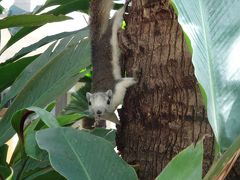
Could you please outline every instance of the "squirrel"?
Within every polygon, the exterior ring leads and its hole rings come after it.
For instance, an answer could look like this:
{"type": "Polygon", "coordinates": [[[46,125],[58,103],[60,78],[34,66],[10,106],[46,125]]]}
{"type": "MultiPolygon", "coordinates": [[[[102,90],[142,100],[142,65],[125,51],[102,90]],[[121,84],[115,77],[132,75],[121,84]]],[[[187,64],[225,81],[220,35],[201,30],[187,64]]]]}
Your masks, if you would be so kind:
{"type": "Polygon", "coordinates": [[[119,124],[119,121],[114,112],[117,109],[118,105],[122,104],[127,88],[131,86],[136,83],[135,78],[131,77],[121,77],[121,68],[119,62],[120,56],[121,54],[118,42],[118,38],[117,33],[121,26],[123,20],[123,16],[128,3],[125,3],[125,5],[115,13],[113,18],[109,19],[110,14],[113,4],[112,0],[92,0],[90,6],[90,36],[92,52],[91,53],[92,58],[93,74],[91,92],[86,92],[86,97],[88,102],[89,112],[94,115],[95,120],[95,124],[100,120],[108,120],[113,122],[119,124]]]}

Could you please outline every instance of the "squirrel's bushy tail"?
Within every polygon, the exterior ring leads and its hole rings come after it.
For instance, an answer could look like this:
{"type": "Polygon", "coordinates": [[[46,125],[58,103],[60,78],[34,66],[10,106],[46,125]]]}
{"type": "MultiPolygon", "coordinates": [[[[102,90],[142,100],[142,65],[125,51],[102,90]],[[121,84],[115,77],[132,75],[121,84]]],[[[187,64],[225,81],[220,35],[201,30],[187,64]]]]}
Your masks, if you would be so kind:
{"type": "Polygon", "coordinates": [[[113,4],[112,0],[91,0],[90,9],[90,32],[92,41],[96,41],[95,42],[99,40],[106,30],[108,26],[108,22],[110,14],[110,12],[112,8],[112,4],[113,4]]]}

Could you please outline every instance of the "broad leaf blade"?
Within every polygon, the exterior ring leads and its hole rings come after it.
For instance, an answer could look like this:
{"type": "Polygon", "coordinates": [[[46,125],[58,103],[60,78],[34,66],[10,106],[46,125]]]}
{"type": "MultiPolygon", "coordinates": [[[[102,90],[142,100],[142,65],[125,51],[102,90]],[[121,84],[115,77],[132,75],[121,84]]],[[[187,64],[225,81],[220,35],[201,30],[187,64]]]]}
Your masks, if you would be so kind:
{"type": "Polygon", "coordinates": [[[179,15],[179,22],[190,39],[193,50],[193,55],[192,59],[195,70],[195,74],[199,82],[205,90],[207,97],[207,104],[208,118],[213,130],[218,143],[223,151],[230,146],[234,140],[240,133],[240,123],[239,119],[240,115],[240,63],[239,58],[240,36],[240,30],[239,26],[240,22],[240,18],[239,14],[240,4],[237,0],[232,1],[224,0],[220,1],[210,0],[173,0],[177,8],[179,15]]]}
{"type": "Polygon", "coordinates": [[[202,170],[203,150],[203,142],[202,140],[195,145],[195,148],[193,144],[187,148],[182,151],[175,157],[170,162],[160,174],[156,179],[157,180],[201,180],[202,178],[202,170]]]}
{"type": "Polygon", "coordinates": [[[0,4],[0,14],[2,14],[4,10],[4,6],[3,8],[0,4]]]}
{"type": "Polygon", "coordinates": [[[12,168],[5,166],[1,166],[0,164],[0,177],[2,177],[6,180],[12,180],[13,175],[13,171],[12,168]]]}
{"type": "MultiPolygon", "coordinates": [[[[234,142],[220,158],[214,162],[210,169],[204,178],[204,180],[207,180],[218,179],[221,177],[222,173],[223,175],[227,175],[227,174],[231,169],[231,165],[233,165],[236,160],[239,155],[240,147],[240,135],[234,142]],[[234,159],[235,157],[236,159],[234,159]],[[232,162],[233,164],[231,164],[232,162]]],[[[221,180],[222,179],[226,178],[224,177],[220,178],[221,180]]]]}
{"type": "Polygon", "coordinates": [[[12,57],[11,59],[5,61],[9,62],[13,62],[29,53],[47,44],[51,42],[53,42],[62,38],[64,38],[68,36],[73,35],[80,31],[83,31],[81,30],[76,30],[78,31],[66,32],[65,32],[57,34],[51,35],[52,36],[47,36],[35,43],[23,48],[12,57]]]}
{"type": "Polygon", "coordinates": [[[72,114],[68,115],[62,115],[58,117],[57,118],[58,121],[61,126],[65,126],[73,123],[76,122],[76,121],[81,119],[85,117],[87,115],[81,114],[72,114]]]}
{"type": "Polygon", "coordinates": [[[35,134],[36,136],[36,131],[33,131],[31,132],[27,134],[26,133],[24,144],[26,155],[36,160],[37,160],[41,161],[45,159],[46,156],[48,156],[47,152],[39,148],[39,147],[36,141],[35,134]]]}
{"type": "Polygon", "coordinates": [[[59,173],[63,175],[68,179],[79,179],[77,178],[92,180],[96,179],[115,180],[133,180],[137,179],[135,171],[115,153],[112,145],[107,141],[91,134],[70,128],[56,128],[52,129],[48,129],[37,132],[36,138],[39,146],[43,149],[48,151],[51,163],[54,169],[56,169],[59,173]]]}
{"type": "MultiPolygon", "coordinates": [[[[35,26],[33,27],[25,27],[21,29],[13,36],[10,39],[7,43],[2,49],[0,52],[1,55],[2,53],[16,42],[23,38],[24,37],[28,34],[40,27],[41,26],[35,26]]],[[[72,9],[68,7],[68,5],[61,7],[66,3],[62,3],[64,4],[62,6],[50,11],[42,15],[52,15],[56,16],[63,15],[66,13],[68,13],[72,12],[76,10],[76,6],[72,9]]],[[[40,11],[47,7],[50,7],[47,5],[43,7],[43,9],[40,9],[38,10],[40,11]]],[[[59,0],[55,1],[53,1],[58,3],[56,4],[61,4],[62,1],[57,2],[59,0]]],[[[64,2],[67,2],[69,3],[69,1],[66,1],[64,0],[64,2]]],[[[82,0],[84,1],[86,0],[82,0]]],[[[79,7],[78,5],[77,7],[79,7]]],[[[80,8],[79,10],[81,10],[80,8]]]]}
{"type": "Polygon", "coordinates": [[[31,64],[25,68],[23,72],[19,75],[17,81],[15,81],[11,87],[11,88],[4,97],[1,103],[1,106],[5,105],[9,100],[13,98],[20,92],[21,92],[26,85],[30,80],[34,74],[38,71],[40,67],[42,67],[48,63],[51,59],[48,58],[51,54],[53,50],[56,43],[54,43],[40,56],[31,64]]]}
{"type": "MultiPolygon", "coordinates": [[[[5,46],[1,49],[0,54],[1,54],[7,49],[19,40],[23,38],[25,36],[38,28],[39,26],[35,27],[26,27],[22,28],[18,31],[17,32],[15,35],[11,36],[11,37],[5,46]]],[[[5,63],[1,63],[0,66],[2,66],[6,64],[7,63],[9,62],[3,62],[5,63]]]]}
{"type": "Polygon", "coordinates": [[[56,97],[60,95],[64,92],[69,89],[77,82],[80,77],[84,76],[84,74],[79,73],[80,70],[89,66],[91,62],[90,61],[90,45],[89,40],[84,38],[81,33],[70,38],[66,38],[57,46],[52,54],[48,57],[50,61],[42,66],[38,67],[37,71],[31,77],[26,80],[22,79],[25,84],[22,89],[18,94],[10,108],[8,110],[4,117],[0,122],[1,129],[0,130],[0,144],[2,144],[8,140],[14,133],[14,132],[10,124],[10,121],[14,113],[19,110],[26,108],[30,106],[37,106],[41,108],[45,107],[49,103],[53,101],[56,97]]]}
{"type": "Polygon", "coordinates": [[[94,128],[94,129],[89,131],[90,133],[91,134],[101,137],[108,141],[115,147],[116,145],[115,138],[116,140],[116,130],[112,129],[98,128],[94,128]]]}
{"type": "Polygon", "coordinates": [[[81,2],[78,1],[80,0],[74,0],[76,1],[72,1],[64,4],[60,6],[55,9],[48,12],[48,13],[57,14],[60,12],[62,13],[60,14],[67,14],[71,12],[79,10],[80,11],[86,13],[88,13],[89,4],[89,0],[81,0],[81,2]]]}
{"type": "MultiPolygon", "coordinates": [[[[40,109],[42,108],[32,106],[18,111],[14,113],[12,118],[11,119],[12,126],[16,132],[21,136],[19,137],[23,136],[23,126],[25,122],[25,121],[28,117],[30,115],[34,113],[37,115],[36,119],[39,118],[40,118],[43,123],[44,121],[44,124],[51,128],[52,127],[59,127],[59,123],[58,122],[53,115],[53,114],[44,109],[40,109]],[[23,125],[22,126],[22,127],[19,126],[23,125]]],[[[50,105],[51,107],[51,104],[50,105]]]]}
{"type": "Polygon", "coordinates": [[[65,20],[72,19],[69,17],[61,15],[57,16],[51,15],[32,15],[28,14],[30,15],[20,15],[10,16],[5,18],[1,20],[0,21],[0,29],[8,28],[13,27],[18,27],[35,26],[39,26],[47,23],[63,21],[65,20]]]}
{"type": "Polygon", "coordinates": [[[0,165],[5,166],[7,165],[7,160],[8,146],[9,145],[5,144],[4,145],[0,147],[0,165]]]}
{"type": "Polygon", "coordinates": [[[1,67],[0,65],[0,91],[2,91],[11,85],[17,77],[23,70],[23,69],[36,59],[39,55],[35,55],[37,56],[34,56],[23,58],[17,61],[6,65],[1,67]]]}
{"type": "Polygon", "coordinates": [[[39,117],[49,128],[58,127],[59,127],[58,121],[55,118],[52,113],[45,110],[46,109],[40,109],[42,108],[32,106],[32,107],[27,108],[27,110],[35,112],[39,117]]]}

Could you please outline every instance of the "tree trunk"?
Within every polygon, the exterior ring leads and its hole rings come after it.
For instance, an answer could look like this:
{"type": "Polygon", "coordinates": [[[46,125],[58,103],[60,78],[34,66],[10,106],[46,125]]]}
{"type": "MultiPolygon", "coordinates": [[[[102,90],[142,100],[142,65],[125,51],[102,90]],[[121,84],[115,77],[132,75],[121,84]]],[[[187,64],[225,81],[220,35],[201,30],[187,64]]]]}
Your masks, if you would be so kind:
{"type": "Polygon", "coordinates": [[[169,4],[168,0],[132,0],[132,6],[126,19],[127,27],[125,31],[121,33],[120,38],[124,56],[124,66],[128,77],[132,75],[133,70],[137,70],[138,83],[133,87],[128,90],[123,107],[119,112],[122,125],[118,127],[117,140],[117,146],[123,158],[129,163],[135,165],[138,169],[138,175],[140,180],[153,180],[174,156],[192,143],[196,142],[205,134],[211,135],[204,140],[205,145],[204,172],[205,174],[211,163],[213,155],[213,143],[212,132],[207,120],[207,115],[203,104],[191,61],[191,55],[185,42],[183,32],[177,21],[177,17],[169,4]]]}

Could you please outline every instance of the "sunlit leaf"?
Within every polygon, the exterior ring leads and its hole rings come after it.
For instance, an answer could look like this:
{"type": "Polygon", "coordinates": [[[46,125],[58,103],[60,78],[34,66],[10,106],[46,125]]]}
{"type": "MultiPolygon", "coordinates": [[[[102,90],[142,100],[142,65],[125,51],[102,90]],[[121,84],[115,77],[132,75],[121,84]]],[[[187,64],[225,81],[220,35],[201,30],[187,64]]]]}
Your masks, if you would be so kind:
{"type": "Polygon", "coordinates": [[[193,54],[192,59],[196,77],[206,93],[207,99],[207,106],[208,118],[220,147],[222,151],[227,149],[233,142],[240,133],[240,123],[239,119],[240,115],[240,63],[239,59],[240,37],[240,29],[239,31],[240,18],[239,14],[240,4],[237,0],[232,1],[224,0],[220,1],[210,0],[173,0],[178,11],[179,22],[187,35],[191,41],[191,45],[193,49],[193,54]]]}
{"type": "Polygon", "coordinates": [[[66,20],[70,19],[72,18],[62,15],[57,16],[51,15],[29,15],[23,14],[25,15],[19,15],[9,16],[5,18],[0,20],[0,29],[8,28],[13,27],[18,27],[35,26],[39,26],[47,23],[63,21],[66,20]]]}
{"type": "MultiPolygon", "coordinates": [[[[0,145],[4,143],[14,134],[14,130],[11,126],[10,122],[13,115],[16,111],[32,106],[37,106],[42,108],[52,101],[57,97],[72,87],[84,74],[79,73],[80,70],[87,67],[91,64],[90,59],[90,44],[88,39],[80,32],[73,36],[63,39],[54,50],[54,53],[49,53],[48,57],[44,52],[39,58],[46,55],[46,62],[41,64],[37,59],[31,64],[32,68],[38,63],[42,65],[37,67],[34,73],[28,72],[33,75],[21,79],[24,85],[20,85],[21,89],[20,91],[16,90],[20,87],[16,87],[13,91],[15,95],[9,94],[9,97],[17,96],[8,110],[4,117],[0,122],[0,145]]],[[[28,68],[31,70],[31,67],[28,68]]],[[[20,77],[18,80],[20,81],[20,77]]]]}
{"type": "Polygon", "coordinates": [[[47,129],[37,132],[36,138],[39,146],[44,150],[48,151],[51,164],[58,172],[68,179],[77,179],[81,176],[81,179],[91,180],[95,179],[116,180],[136,180],[137,176],[133,168],[131,167],[117,155],[110,143],[102,138],[90,134],[86,132],[79,131],[72,128],[55,128],[53,129],[47,129]]]}
{"type": "Polygon", "coordinates": [[[201,180],[202,178],[202,170],[203,150],[203,142],[201,139],[201,141],[197,143],[195,148],[193,144],[182,151],[173,158],[160,174],[156,179],[157,180],[201,180]]]}

